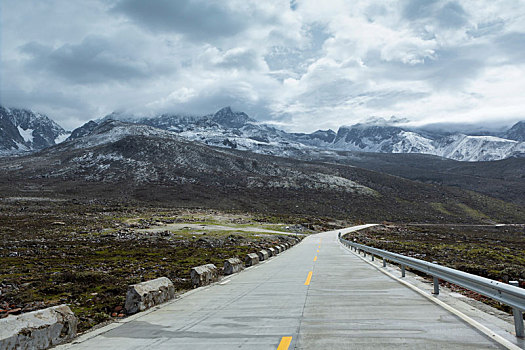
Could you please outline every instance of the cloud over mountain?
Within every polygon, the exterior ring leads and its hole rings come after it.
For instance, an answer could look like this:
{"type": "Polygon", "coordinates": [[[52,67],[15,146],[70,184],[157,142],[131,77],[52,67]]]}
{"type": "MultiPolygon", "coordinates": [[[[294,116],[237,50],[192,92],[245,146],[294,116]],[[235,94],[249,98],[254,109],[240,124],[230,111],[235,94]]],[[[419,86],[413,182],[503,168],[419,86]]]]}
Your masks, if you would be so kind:
{"type": "Polygon", "coordinates": [[[457,121],[486,123],[496,120],[509,124],[523,118],[525,103],[521,95],[525,80],[525,24],[522,20],[525,10],[523,2],[424,0],[385,1],[371,0],[318,2],[311,0],[261,2],[236,0],[214,1],[192,0],[175,1],[159,0],[145,2],[134,0],[76,2],[53,0],[38,3],[22,0],[7,0],[2,3],[2,44],[0,98],[3,105],[30,108],[54,115],[60,124],[71,129],[90,119],[118,110],[127,110],[139,113],[179,112],[200,114],[212,112],[225,105],[231,105],[257,118],[287,126],[289,130],[309,131],[362,121],[371,116],[388,117],[395,115],[424,123],[457,121]]]}

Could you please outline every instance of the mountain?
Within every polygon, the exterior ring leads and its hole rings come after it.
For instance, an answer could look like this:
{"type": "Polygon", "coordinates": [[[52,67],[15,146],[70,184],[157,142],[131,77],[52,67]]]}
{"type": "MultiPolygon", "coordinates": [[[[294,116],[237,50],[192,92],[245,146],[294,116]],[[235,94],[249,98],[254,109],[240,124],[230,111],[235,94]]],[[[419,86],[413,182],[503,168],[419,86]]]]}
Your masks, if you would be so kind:
{"type": "MultiPolygon", "coordinates": [[[[97,124],[109,120],[117,120],[154,127],[174,132],[185,139],[202,142],[211,146],[251,151],[257,153],[273,155],[292,156],[299,150],[307,146],[297,141],[291,140],[288,133],[267,125],[259,123],[242,112],[234,112],[230,107],[226,107],[213,114],[202,116],[185,116],[168,114],[152,117],[138,117],[121,113],[113,113],[99,120],[91,121],[97,124]]],[[[94,126],[89,122],[72,132],[70,139],[74,139],[81,136],[94,126]]]]}
{"type": "Polygon", "coordinates": [[[23,109],[11,109],[0,106],[0,155],[8,155],[43,149],[65,140],[68,134],[63,128],[46,116],[38,113],[23,109]]]}
{"type": "Polygon", "coordinates": [[[508,139],[514,140],[522,142],[525,142],[525,121],[520,121],[514,125],[506,132],[505,137],[508,139]]]}
{"type": "MultiPolygon", "coordinates": [[[[139,117],[118,113],[113,113],[95,122],[112,119],[147,125],[175,132],[189,140],[200,141],[213,146],[251,151],[256,153],[289,157],[301,157],[306,153],[316,152],[347,151],[389,153],[413,153],[428,154],[463,161],[491,161],[514,157],[523,157],[525,153],[525,143],[519,138],[524,136],[522,130],[524,123],[518,123],[505,134],[494,132],[494,135],[489,135],[489,131],[473,127],[472,133],[448,132],[436,126],[423,129],[408,128],[397,125],[391,125],[388,121],[377,119],[372,122],[340,127],[337,133],[331,130],[319,130],[312,133],[289,133],[258,122],[242,112],[235,112],[228,106],[213,114],[202,116],[183,116],[166,114],[152,117],[139,117]]],[[[84,128],[94,127],[90,124],[77,129],[81,136],[84,128]]],[[[73,131],[71,139],[75,138],[77,131],[73,131]]]]}
{"type": "Polygon", "coordinates": [[[0,159],[0,189],[4,196],[41,196],[44,191],[59,197],[80,200],[98,200],[115,199],[122,203],[138,200],[146,204],[256,211],[269,214],[284,213],[296,215],[315,213],[319,216],[342,217],[349,219],[372,221],[469,222],[486,222],[517,221],[525,215],[524,209],[496,199],[454,188],[422,183],[342,164],[311,162],[252,153],[229,148],[210,147],[203,143],[188,140],[173,132],[148,126],[106,119],[84,135],[26,156],[0,159]]]}

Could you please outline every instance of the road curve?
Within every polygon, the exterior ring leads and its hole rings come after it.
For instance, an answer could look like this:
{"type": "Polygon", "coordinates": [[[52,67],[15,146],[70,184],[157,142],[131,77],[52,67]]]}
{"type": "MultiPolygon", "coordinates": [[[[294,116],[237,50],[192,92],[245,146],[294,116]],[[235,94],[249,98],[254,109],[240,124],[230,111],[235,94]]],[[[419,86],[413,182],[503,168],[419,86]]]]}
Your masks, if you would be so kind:
{"type": "Polygon", "coordinates": [[[271,349],[495,349],[498,345],[447,311],[410,289],[381,273],[339,244],[337,234],[364,228],[365,225],[308,236],[298,245],[278,256],[213,285],[191,291],[180,298],[150,312],[142,313],[81,337],[73,343],[57,347],[64,349],[271,349]]]}

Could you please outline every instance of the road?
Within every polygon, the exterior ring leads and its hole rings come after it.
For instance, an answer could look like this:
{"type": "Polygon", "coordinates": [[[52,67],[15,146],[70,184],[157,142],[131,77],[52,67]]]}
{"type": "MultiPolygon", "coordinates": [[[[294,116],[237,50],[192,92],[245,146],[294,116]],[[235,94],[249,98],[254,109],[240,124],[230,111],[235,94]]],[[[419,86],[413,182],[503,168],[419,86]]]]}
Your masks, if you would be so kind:
{"type": "MultiPolygon", "coordinates": [[[[82,337],[74,343],[59,347],[65,349],[278,349],[489,349],[499,348],[497,344],[444,309],[419,294],[380,272],[340,245],[337,239],[338,230],[307,236],[300,244],[276,257],[211,286],[196,289],[153,311],[143,313],[82,337]]],[[[354,227],[342,231],[350,231],[363,227],[354,227]]]]}

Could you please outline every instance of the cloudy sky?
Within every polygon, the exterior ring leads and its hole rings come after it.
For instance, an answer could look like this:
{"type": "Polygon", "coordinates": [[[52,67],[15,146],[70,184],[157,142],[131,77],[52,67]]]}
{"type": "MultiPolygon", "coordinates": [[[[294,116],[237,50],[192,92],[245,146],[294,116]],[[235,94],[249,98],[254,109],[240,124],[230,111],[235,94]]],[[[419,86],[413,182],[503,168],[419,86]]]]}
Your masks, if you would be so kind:
{"type": "Polygon", "coordinates": [[[170,112],[193,114],[211,113],[226,105],[289,130],[308,131],[351,124],[374,116],[407,118],[418,123],[446,122],[511,123],[525,118],[525,0],[362,0],[281,0],[154,0],[82,1],[60,0],[1,0],[0,103],[7,106],[30,108],[47,114],[68,129],[116,110],[139,114],[170,112]]]}

